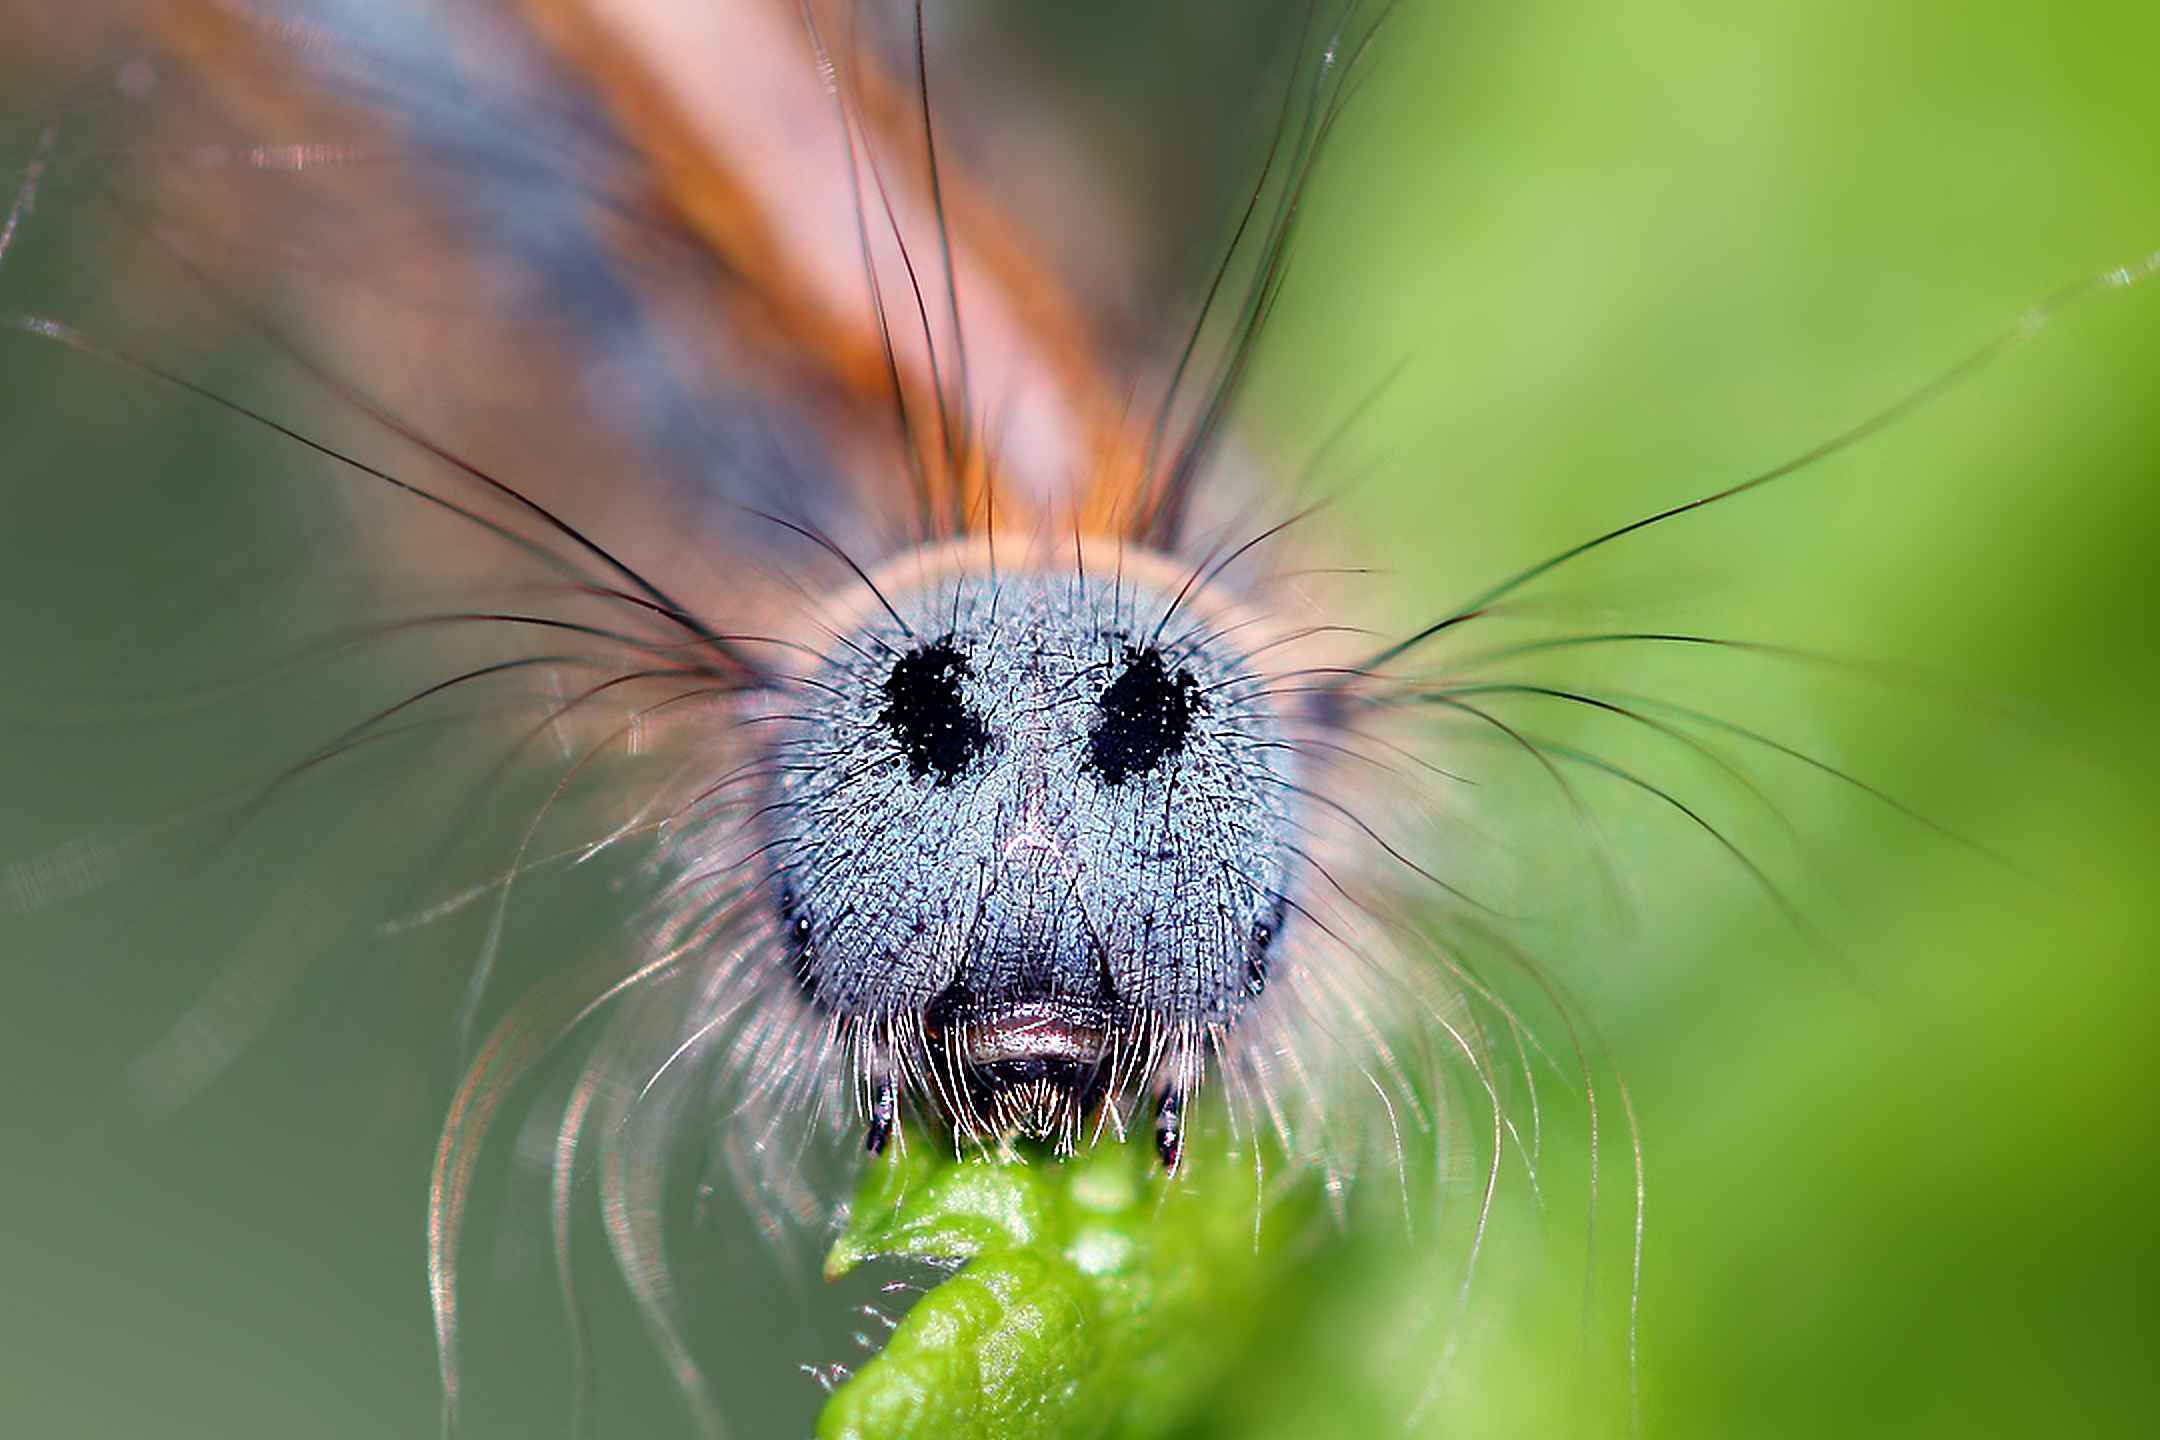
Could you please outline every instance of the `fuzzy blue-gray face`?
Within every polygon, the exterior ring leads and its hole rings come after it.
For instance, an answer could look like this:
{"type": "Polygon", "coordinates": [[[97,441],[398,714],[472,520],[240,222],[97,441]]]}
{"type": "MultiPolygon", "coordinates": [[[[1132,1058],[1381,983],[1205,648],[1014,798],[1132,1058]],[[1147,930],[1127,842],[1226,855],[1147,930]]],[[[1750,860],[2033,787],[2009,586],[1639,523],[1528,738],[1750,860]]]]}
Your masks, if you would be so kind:
{"type": "Polygon", "coordinates": [[[1030,573],[947,581],[892,598],[896,610],[835,643],[797,692],[773,749],[775,779],[766,815],[772,891],[794,976],[812,1005],[850,1024],[872,1101],[871,1146],[882,1146],[899,1093],[912,1092],[967,1132],[1072,1136],[1106,1095],[1149,1086],[1166,1094],[1171,1159],[1177,1107],[1210,1031],[1229,1026],[1266,985],[1271,951],[1285,923],[1298,843],[1292,832],[1295,766],[1265,684],[1221,616],[1178,611],[1156,632],[1174,597],[1114,576],[1030,573]]]}

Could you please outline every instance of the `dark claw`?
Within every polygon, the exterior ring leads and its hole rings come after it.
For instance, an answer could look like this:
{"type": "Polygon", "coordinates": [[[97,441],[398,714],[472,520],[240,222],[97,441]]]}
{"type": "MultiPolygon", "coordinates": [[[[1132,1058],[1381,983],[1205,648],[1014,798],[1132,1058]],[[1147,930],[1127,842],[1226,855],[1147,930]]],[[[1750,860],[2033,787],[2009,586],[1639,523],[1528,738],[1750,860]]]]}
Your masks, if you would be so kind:
{"type": "Polygon", "coordinates": [[[870,1118],[865,1137],[865,1150],[874,1155],[882,1155],[890,1140],[897,1117],[897,1091],[894,1081],[889,1077],[880,1077],[872,1101],[870,1118]]]}
{"type": "Polygon", "coordinates": [[[1155,1142],[1158,1156],[1165,1170],[1175,1172],[1181,1161],[1184,1143],[1183,1130],[1184,1119],[1182,1094],[1173,1087],[1163,1091],[1158,1101],[1155,1123],[1155,1142]]]}

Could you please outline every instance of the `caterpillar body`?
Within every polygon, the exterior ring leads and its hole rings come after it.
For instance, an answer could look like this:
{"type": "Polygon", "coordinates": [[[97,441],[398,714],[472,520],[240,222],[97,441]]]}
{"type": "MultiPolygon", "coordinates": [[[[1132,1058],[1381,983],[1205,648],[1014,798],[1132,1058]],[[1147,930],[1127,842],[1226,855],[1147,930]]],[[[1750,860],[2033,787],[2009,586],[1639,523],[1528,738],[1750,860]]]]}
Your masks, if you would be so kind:
{"type": "MultiPolygon", "coordinates": [[[[256,719],[267,737],[211,783],[168,784],[97,840],[38,851],[6,871],[10,910],[38,922],[130,885],[146,864],[225,865],[282,815],[310,830],[330,806],[308,787],[388,767],[384,881],[359,931],[431,958],[394,995],[459,1062],[428,1167],[426,1275],[447,1414],[463,1421],[470,1234],[504,1148],[541,1175],[566,1290],[574,1203],[589,1184],[627,1291],[708,1431],[726,1423],[678,1314],[683,1151],[701,1156],[697,1194],[739,1191],[753,1223],[775,1233],[828,1225],[855,1157],[916,1145],[1051,1166],[1106,1145],[1144,1147],[1161,1186],[1316,1184],[1342,1214],[1376,1171],[1408,1212],[1467,1191],[1456,1261],[1467,1288],[1510,1155],[1534,1178],[1543,1152],[1537,1072],[1579,1087],[1588,1109],[1589,1189],[1621,1154],[1623,1334],[1631,1380],[1644,1225],[1640,1132],[1617,1080],[1600,1131],[1598,1016],[1542,953],[1569,926],[1625,927],[1635,826],[1649,812],[1701,843],[1675,883],[1731,877],[1801,951],[1843,974],[1845,942],[1822,917],[1798,825],[1760,774],[1774,760],[1995,875],[2025,866],[1874,777],[1699,694],[1540,668],[1591,652],[1705,650],[1847,679],[1865,670],[1776,636],[1719,634],[1553,587],[1701,511],[1784,485],[1882,434],[2022,344],[2073,299],[2144,279],[2146,260],[2058,294],[1945,370],[1920,371],[1823,440],[1720,483],[1681,488],[1464,575],[1369,576],[1353,525],[1375,412],[1417,404],[1415,366],[1371,356],[1316,422],[1276,429],[1248,414],[1284,304],[1319,176],[1403,19],[1394,5],[1264,6],[1197,31],[1239,43],[1185,144],[1217,178],[1206,195],[1144,192],[994,84],[997,20],[944,7],[813,0],[540,0],[495,4],[210,1],[7,12],[36,64],[0,258],[12,358],[229,427],[287,489],[301,472],[340,498],[259,500],[274,532],[362,574],[255,625],[267,661],[123,728],[130,739],[178,715],[256,719]],[[1185,205],[1202,244],[1142,213],[1185,205]],[[1632,746],[1692,767],[1670,780],[1632,746]]],[[[321,967],[315,941],[282,935],[229,965],[121,1067],[132,1097],[161,1114],[218,1083],[321,967]]],[[[1425,1294],[1398,1423],[1425,1423],[1467,1301],[1425,1294]]]]}

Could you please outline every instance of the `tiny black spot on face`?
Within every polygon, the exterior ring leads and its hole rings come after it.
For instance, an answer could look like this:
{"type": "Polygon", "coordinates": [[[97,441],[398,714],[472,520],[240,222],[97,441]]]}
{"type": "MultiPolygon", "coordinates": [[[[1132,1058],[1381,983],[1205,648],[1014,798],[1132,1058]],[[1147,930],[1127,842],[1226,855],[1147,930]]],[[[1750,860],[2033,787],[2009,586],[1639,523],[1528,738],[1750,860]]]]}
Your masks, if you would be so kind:
{"type": "Polygon", "coordinates": [[[1183,668],[1172,674],[1158,648],[1126,649],[1124,667],[1099,699],[1099,713],[1089,731],[1088,763],[1109,785],[1118,785],[1131,775],[1149,772],[1165,758],[1179,754],[1189,735],[1192,719],[1201,706],[1197,681],[1183,668]]]}
{"type": "Polygon", "coordinates": [[[815,1000],[817,988],[814,977],[817,955],[814,926],[810,916],[799,908],[797,897],[791,887],[783,886],[780,895],[781,914],[786,923],[789,969],[798,987],[806,997],[815,1000]]]}
{"type": "Polygon", "coordinates": [[[982,717],[967,705],[961,694],[961,681],[971,674],[969,663],[951,636],[920,646],[899,658],[880,688],[886,703],[878,718],[905,752],[911,773],[918,779],[935,774],[937,784],[951,783],[988,746],[989,734],[982,717]]]}

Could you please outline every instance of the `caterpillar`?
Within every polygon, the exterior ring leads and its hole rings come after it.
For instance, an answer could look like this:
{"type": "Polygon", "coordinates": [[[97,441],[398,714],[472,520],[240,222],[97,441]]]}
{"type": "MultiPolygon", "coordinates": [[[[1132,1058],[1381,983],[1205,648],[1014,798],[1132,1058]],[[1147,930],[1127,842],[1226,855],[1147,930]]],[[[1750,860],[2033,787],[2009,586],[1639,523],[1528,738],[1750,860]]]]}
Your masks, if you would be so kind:
{"type": "MultiPolygon", "coordinates": [[[[1805,735],[1821,692],[1887,694],[1896,716],[1966,719],[1964,774],[2043,755],[2015,724],[1909,673],[1715,616],[1645,545],[1699,525],[1689,564],[1715,560],[1760,502],[1796,530],[1835,529],[1834,472],[1982,393],[2070,303],[2142,280],[2140,233],[1956,308],[1926,360],[1875,372],[1793,443],[1718,452],[1697,484],[1662,450],[1652,485],[1605,491],[1482,497],[1492,456],[1432,439],[1434,345],[1454,379],[1522,340],[1504,309],[1396,353],[1323,340],[1301,286],[1348,310],[1396,303],[1314,266],[1314,237],[1367,104],[1445,70],[1453,33],[1436,7],[1353,4],[1122,12],[1100,23],[1104,78],[1155,40],[1202,73],[1099,122],[1135,174],[1042,125],[1054,102],[996,84],[1001,64],[1060,19],[833,3],[392,5],[296,3],[9,10],[20,116],[0,259],[20,473],[82,531],[66,574],[110,573],[128,603],[61,619],[13,723],[68,795],[97,786],[114,823],[86,833],[70,802],[5,875],[22,954],[59,956],[116,923],[115,962],[47,983],[136,1107],[177,1125],[251,1062],[274,1088],[280,1030],[319,1037],[376,1092],[351,1118],[431,1132],[424,1187],[379,1198],[400,1219],[426,1201],[426,1316],[394,1333],[431,1339],[460,1433],[479,1425],[472,1229],[500,1202],[499,1272],[552,1239],[559,1271],[589,1191],[627,1298],[709,1429],[738,1404],[680,1314],[695,1303],[754,1314],[698,1279],[671,1216],[739,1205],[741,1233],[819,1232],[861,1158],[922,1145],[1057,1165],[1106,1145],[1144,1147],[1163,1187],[1318,1183],[1342,1215],[1388,1191],[1447,1264],[1405,1303],[1451,1335],[1492,1288],[1469,1288],[1509,1175],[1552,1189],[1559,1132],[1587,1127],[1589,1196],[1605,1174],[1623,1313],[1582,1327],[1633,1352],[1651,1227],[1632,1070],[1607,1063],[1610,1016],[1686,990],[1649,977],[1632,1003],[1611,977],[1728,912],[1762,917],[1744,940],[1867,988],[1810,831],[2016,884],[2028,859],[1923,800],[1927,756],[1886,776],[1805,735]],[[235,953],[119,1024],[96,1025],[173,932],[235,953]],[[115,477],[136,518],[122,537],[68,473],[115,477]],[[215,635],[147,618],[216,601],[235,613],[215,635]],[[76,686],[70,650],[155,684],[76,686]],[[1443,1245],[1422,1228],[1435,1193],[1468,1222],[1443,1245]]],[[[1605,291],[1594,255],[1655,208],[1649,185],[1553,242],[1563,291],[1605,291]]],[[[1411,1329],[1408,1399],[1464,1386],[1447,1342],[1411,1329]]],[[[1802,583],[1831,589],[1875,542],[1839,551],[1815,535],[1802,583]]],[[[31,538],[10,561],[26,614],[59,574],[31,538]]],[[[31,1080],[57,1068],[52,1039],[17,1047],[31,1080]]]]}

